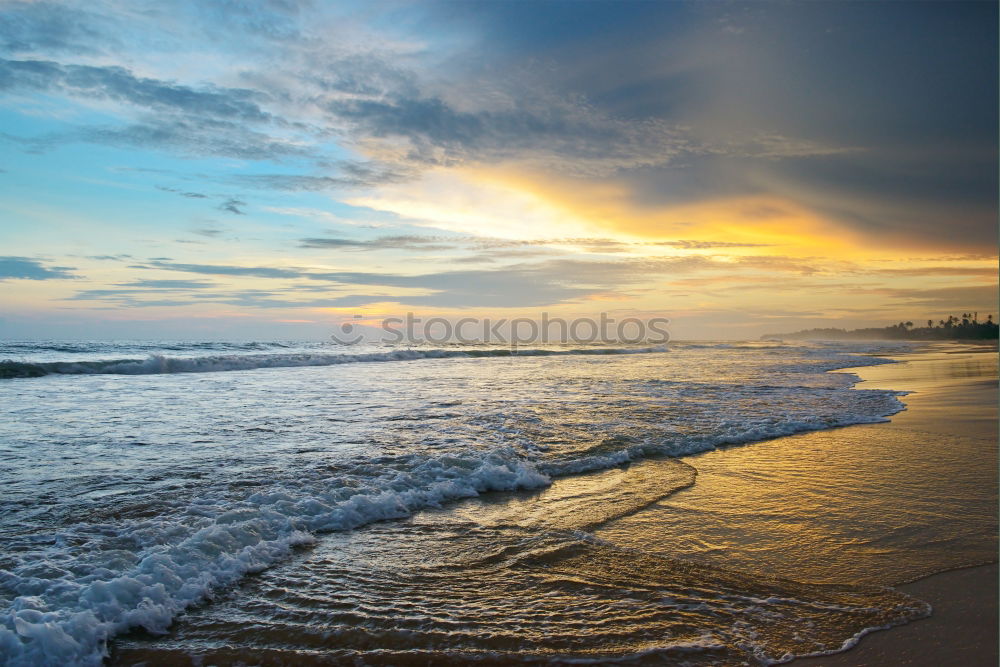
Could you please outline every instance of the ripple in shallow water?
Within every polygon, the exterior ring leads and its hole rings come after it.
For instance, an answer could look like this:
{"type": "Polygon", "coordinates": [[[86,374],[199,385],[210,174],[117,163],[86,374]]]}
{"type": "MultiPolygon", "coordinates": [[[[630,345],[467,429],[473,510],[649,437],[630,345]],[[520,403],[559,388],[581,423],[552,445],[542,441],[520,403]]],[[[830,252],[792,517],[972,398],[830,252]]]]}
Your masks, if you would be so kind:
{"type": "Polygon", "coordinates": [[[435,664],[594,661],[598,662],[640,660],[645,663],[761,664],[840,648],[866,629],[902,623],[929,613],[926,604],[889,589],[801,584],[756,574],[752,576],[622,548],[595,539],[585,530],[633,512],[693,482],[694,470],[677,460],[659,460],[596,474],[560,480],[541,493],[495,494],[399,522],[383,523],[328,537],[296,561],[255,576],[236,593],[186,614],[165,639],[134,634],[118,642],[112,658],[116,664],[177,663],[203,659],[215,664],[435,664]]]}

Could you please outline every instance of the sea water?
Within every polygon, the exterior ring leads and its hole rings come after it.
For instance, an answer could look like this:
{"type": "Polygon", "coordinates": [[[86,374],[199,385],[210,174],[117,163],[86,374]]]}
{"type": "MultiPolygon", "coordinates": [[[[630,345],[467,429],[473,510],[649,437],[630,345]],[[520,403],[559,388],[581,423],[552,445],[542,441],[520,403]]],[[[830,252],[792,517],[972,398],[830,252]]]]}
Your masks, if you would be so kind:
{"type": "Polygon", "coordinates": [[[818,586],[784,580],[779,572],[730,571],[598,540],[591,531],[695,483],[696,471],[677,457],[800,432],[882,421],[903,408],[897,391],[855,389],[856,376],[826,371],[887,362],[874,354],[898,351],[901,344],[672,343],[668,346],[555,346],[515,351],[487,346],[386,347],[287,342],[0,342],[0,629],[0,663],[16,665],[99,664],[126,634],[116,659],[179,661],[206,654],[216,663],[315,664],[353,660],[390,664],[436,662],[654,659],[695,664],[769,663],[839,649],[868,631],[928,614],[926,605],[889,589],[818,586]]]}

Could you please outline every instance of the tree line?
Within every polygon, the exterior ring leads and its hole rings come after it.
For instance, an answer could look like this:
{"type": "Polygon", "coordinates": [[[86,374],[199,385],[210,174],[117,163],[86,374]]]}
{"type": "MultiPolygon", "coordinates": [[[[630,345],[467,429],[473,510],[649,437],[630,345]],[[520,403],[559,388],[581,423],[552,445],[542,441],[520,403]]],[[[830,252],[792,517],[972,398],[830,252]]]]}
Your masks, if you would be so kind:
{"type": "Polygon", "coordinates": [[[928,318],[925,326],[915,326],[914,321],[904,321],[881,328],[866,328],[850,330],[838,328],[817,328],[790,333],[765,335],[761,338],[766,340],[783,339],[879,339],[930,340],[980,340],[997,339],[1000,328],[994,320],[992,314],[987,315],[985,321],[979,321],[978,312],[962,313],[961,317],[950,315],[937,321],[928,318]]]}

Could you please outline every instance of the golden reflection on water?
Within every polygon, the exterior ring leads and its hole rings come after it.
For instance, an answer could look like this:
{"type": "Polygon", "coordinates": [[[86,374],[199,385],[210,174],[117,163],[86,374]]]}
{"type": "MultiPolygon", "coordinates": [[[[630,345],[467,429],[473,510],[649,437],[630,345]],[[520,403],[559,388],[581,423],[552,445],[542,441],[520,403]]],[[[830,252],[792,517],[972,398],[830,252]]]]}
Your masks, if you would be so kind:
{"type": "Polygon", "coordinates": [[[800,581],[898,583],[946,568],[995,561],[997,544],[997,357],[990,353],[937,354],[905,356],[907,363],[860,369],[862,387],[914,391],[903,399],[910,409],[892,417],[892,423],[858,426],[803,434],[748,446],[718,450],[684,459],[699,470],[698,482],[635,516],[616,521],[595,532],[597,536],[616,543],[752,572],[777,572],[800,581]]]}
{"type": "Polygon", "coordinates": [[[801,584],[758,573],[749,574],[634,550],[596,540],[582,530],[603,521],[632,514],[672,490],[691,484],[692,469],[677,460],[654,460],[601,473],[560,480],[541,493],[493,494],[417,515],[405,521],[382,523],[328,536],[294,562],[269,570],[246,582],[240,590],[182,616],[168,638],[154,639],[137,632],[116,642],[113,664],[186,664],[194,661],[215,664],[319,665],[348,663],[389,665],[540,664],[572,660],[603,663],[624,660],[661,664],[730,665],[840,648],[844,640],[867,628],[901,623],[928,614],[926,604],[889,589],[801,584]]]}
{"type": "Polygon", "coordinates": [[[867,385],[914,391],[905,399],[912,409],[893,417],[893,422],[816,432],[674,460],[665,459],[559,480],[541,492],[491,494],[396,521],[327,536],[293,561],[264,572],[214,602],[186,613],[163,640],[135,633],[116,642],[113,664],[182,664],[206,660],[214,664],[465,664],[473,659],[485,665],[583,659],[601,662],[622,659],[661,664],[745,664],[837,649],[865,628],[889,626],[928,614],[927,605],[883,586],[951,566],[994,560],[996,544],[996,360],[989,355],[915,356],[906,364],[863,370],[867,385]]]}

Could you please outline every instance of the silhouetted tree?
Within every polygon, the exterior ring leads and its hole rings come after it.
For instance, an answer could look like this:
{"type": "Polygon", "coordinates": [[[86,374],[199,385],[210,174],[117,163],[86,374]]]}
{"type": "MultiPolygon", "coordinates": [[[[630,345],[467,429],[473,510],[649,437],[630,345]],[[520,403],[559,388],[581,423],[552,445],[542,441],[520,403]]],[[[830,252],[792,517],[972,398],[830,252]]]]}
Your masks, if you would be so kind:
{"type": "Polygon", "coordinates": [[[880,328],[864,328],[849,331],[835,328],[815,329],[786,334],[765,335],[765,339],[797,338],[826,340],[843,339],[897,339],[920,340],[978,340],[997,339],[1000,334],[1000,328],[993,320],[992,314],[987,315],[986,322],[978,322],[978,313],[962,312],[960,318],[950,314],[946,319],[939,319],[936,327],[933,319],[927,320],[927,328],[915,328],[912,321],[903,321],[880,328]]]}

